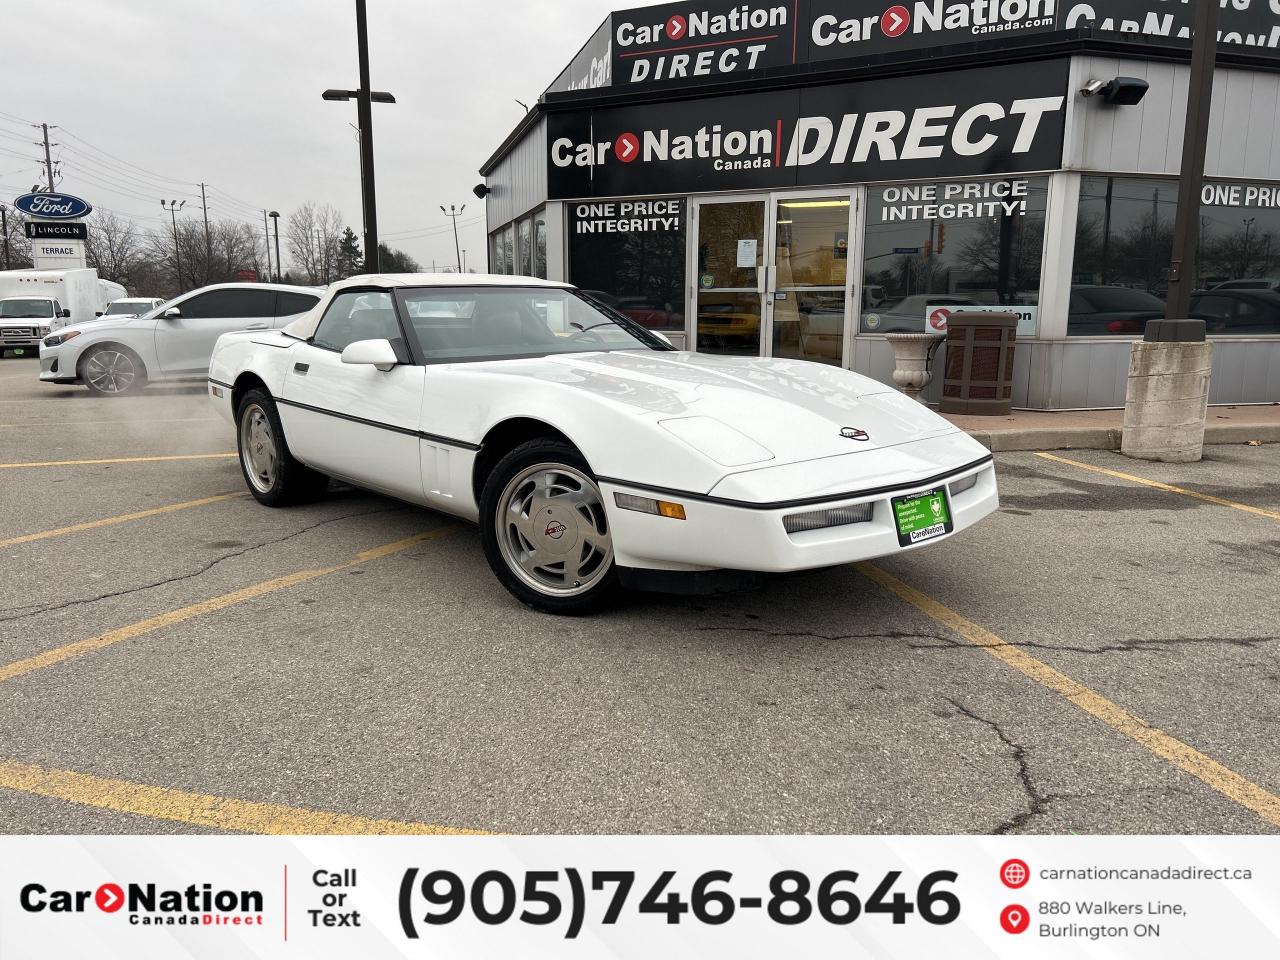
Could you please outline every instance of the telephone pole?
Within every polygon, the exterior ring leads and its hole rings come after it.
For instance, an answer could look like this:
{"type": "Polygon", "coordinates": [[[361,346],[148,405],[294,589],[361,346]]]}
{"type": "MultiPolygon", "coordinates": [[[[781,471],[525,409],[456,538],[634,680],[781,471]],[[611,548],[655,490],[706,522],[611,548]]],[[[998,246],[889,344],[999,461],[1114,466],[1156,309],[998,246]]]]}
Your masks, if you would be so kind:
{"type": "Polygon", "coordinates": [[[175,260],[177,285],[179,294],[184,293],[181,272],[181,263],[180,244],[176,224],[176,213],[186,204],[185,200],[180,201],[176,200],[166,202],[161,199],[162,209],[167,209],[171,214],[175,246],[175,260]]]}
{"type": "Polygon", "coordinates": [[[455,242],[455,249],[457,260],[458,272],[462,274],[462,257],[461,253],[457,227],[457,219],[465,210],[466,205],[464,203],[461,208],[456,208],[451,204],[447,211],[443,205],[439,206],[443,214],[452,219],[455,242]]]}
{"type": "Polygon", "coordinates": [[[206,285],[208,285],[211,276],[210,272],[212,257],[212,246],[206,194],[206,184],[202,182],[200,184],[206,245],[205,278],[206,285]]]}
{"type": "Polygon", "coordinates": [[[41,126],[43,134],[43,144],[45,159],[45,164],[47,188],[49,193],[53,193],[55,189],[54,176],[54,169],[53,162],[51,158],[51,146],[49,138],[49,125],[43,122],[41,126]]]}
{"type": "Polygon", "coordinates": [[[7,208],[4,204],[0,204],[0,237],[3,241],[4,266],[6,270],[10,269],[10,252],[7,219],[7,208]]]}

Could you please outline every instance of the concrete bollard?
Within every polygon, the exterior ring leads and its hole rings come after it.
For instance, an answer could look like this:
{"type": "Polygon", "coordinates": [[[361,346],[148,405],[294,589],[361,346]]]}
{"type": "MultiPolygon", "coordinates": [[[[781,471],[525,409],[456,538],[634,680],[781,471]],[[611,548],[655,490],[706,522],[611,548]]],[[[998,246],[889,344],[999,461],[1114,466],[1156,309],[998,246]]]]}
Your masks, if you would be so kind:
{"type": "Polygon", "coordinates": [[[1126,408],[1121,453],[1131,458],[1152,461],[1178,463],[1198,462],[1202,459],[1214,344],[1207,342],[1138,342],[1133,345],[1127,388],[1126,408]]]}

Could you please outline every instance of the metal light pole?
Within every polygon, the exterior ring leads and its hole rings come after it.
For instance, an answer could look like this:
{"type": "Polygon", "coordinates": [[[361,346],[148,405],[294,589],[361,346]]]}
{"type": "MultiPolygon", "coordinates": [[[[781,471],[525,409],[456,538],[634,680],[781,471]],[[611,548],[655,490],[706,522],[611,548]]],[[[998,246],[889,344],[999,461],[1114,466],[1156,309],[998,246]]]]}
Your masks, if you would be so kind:
{"type": "MultiPolygon", "coordinates": [[[[1148,324],[1148,337],[1168,338],[1174,333],[1173,326],[1197,323],[1188,320],[1191,298],[1197,279],[1197,232],[1206,161],[1208,136],[1217,49],[1217,37],[1220,8],[1219,0],[1197,0],[1195,7],[1194,39],[1178,203],[1173,242],[1173,256],[1170,269],[1166,324],[1148,324]]],[[[1199,336],[1192,330],[1183,332],[1200,341],[1204,339],[1204,323],[1199,322],[1199,336]]]]}
{"type": "Polygon", "coordinates": [[[452,220],[455,239],[455,251],[457,258],[458,272],[462,274],[462,258],[457,227],[457,219],[465,210],[466,206],[464,203],[460,209],[451,204],[447,211],[443,205],[439,206],[443,214],[452,220]]]}
{"type": "Polygon", "coordinates": [[[167,202],[161,199],[162,209],[167,209],[171,214],[175,247],[175,262],[178,291],[179,295],[184,292],[181,271],[181,264],[180,245],[176,225],[176,213],[185,205],[186,201],[171,200],[167,202]]]}
{"type": "Polygon", "coordinates": [[[268,212],[263,208],[264,237],[267,265],[267,281],[269,282],[272,276],[271,265],[270,233],[268,226],[268,212]]]}
{"type": "Polygon", "coordinates": [[[280,215],[278,211],[272,210],[269,215],[273,221],[276,256],[276,273],[275,277],[277,283],[281,283],[282,266],[278,225],[280,215]]]}
{"type": "Polygon", "coordinates": [[[1250,244],[1252,227],[1256,221],[1256,217],[1243,219],[1245,227],[1243,259],[1243,264],[1240,278],[1247,278],[1249,270],[1250,256],[1250,244]]]}
{"type": "Polygon", "coordinates": [[[395,98],[390,93],[371,90],[366,5],[365,0],[356,0],[356,17],[360,86],[358,90],[328,89],[322,95],[323,99],[331,101],[348,101],[354,98],[357,102],[361,155],[361,170],[364,222],[365,263],[366,272],[372,274],[380,272],[380,262],[378,243],[375,180],[373,153],[372,102],[395,103],[395,98]]]}

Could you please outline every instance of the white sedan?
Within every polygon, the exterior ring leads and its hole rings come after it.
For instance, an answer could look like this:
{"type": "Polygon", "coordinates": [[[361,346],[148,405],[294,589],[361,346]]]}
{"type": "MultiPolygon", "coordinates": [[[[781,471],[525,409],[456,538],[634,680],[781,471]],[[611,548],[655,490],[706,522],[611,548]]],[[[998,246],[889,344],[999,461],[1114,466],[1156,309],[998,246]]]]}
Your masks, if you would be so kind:
{"type": "Polygon", "coordinates": [[[206,380],[213,347],[222,334],[238,330],[265,330],[279,328],[316,306],[322,292],[315,288],[256,283],[218,284],[189,292],[140,315],[105,315],[91,321],[65,327],[42,339],[40,380],[56,384],[82,384],[99,395],[116,396],[134,391],[153,381],[206,380]]]}
{"type": "Polygon", "coordinates": [[[555,613],[579,613],[598,606],[620,586],[698,592],[742,582],[747,574],[809,570],[894,554],[951,538],[998,508],[997,481],[989,452],[945,420],[883,384],[831,366],[798,361],[714,356],[675,351],[662,337],[563,284],[515,277],[404,275],[357,277],[333,286],[315,309],[282,330],[225,334],[213,352],[209,388],[215,405],[237,428],[240,463],[250,492],[264,505],[281,506],[321,495],[330,477],[479,523],[486,556],[498,579],[522,602],[555,613]]]}

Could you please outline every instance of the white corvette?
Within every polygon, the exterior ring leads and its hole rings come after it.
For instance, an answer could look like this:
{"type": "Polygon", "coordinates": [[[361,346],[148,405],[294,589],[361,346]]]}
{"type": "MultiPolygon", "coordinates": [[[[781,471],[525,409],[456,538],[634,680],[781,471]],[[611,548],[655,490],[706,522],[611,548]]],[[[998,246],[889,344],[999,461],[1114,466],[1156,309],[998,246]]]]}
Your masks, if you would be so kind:
{"type": "Polygon", "coordinates": [[[949,538],[996,510],[999,500],[990,453],[951,424],[886,386],[839,368],[799,361],[725,357],[679,352],[658,336],[561,284],[512,276],[399,275],[352,278],[332,287],[313,310],[281,330],[222,335],[213,353],[209,389],[218,409],[237,427],[240,461],[250,491],[263,505],[278,506],[321,495],[330,477],[479,523],[487,559],[501,582],[521,601],[550,612],[577,613],[596,607],[619,587],[708,591],[754,574],[814,569],[890,555],[949,538]]]}

